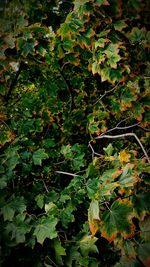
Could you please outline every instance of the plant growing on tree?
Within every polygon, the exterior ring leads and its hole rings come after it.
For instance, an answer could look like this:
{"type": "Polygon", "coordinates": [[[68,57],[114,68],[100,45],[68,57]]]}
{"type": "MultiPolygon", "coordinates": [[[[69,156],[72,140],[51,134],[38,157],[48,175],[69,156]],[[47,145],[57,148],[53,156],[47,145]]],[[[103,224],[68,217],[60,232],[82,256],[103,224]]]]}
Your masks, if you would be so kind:
{"type": "Polygon", "coordinates": [[[0,144],[1,148],[0,161],[0,217],[1,258],[0,262],[2,266],[7,266],[11,259],[12,266],[66,266],[113,266],[117,267],[134,266],[149,266],[150,239],[149,234],[149,215],[150,211],[149,182],[150,163],[149,154],[149,67],[148,56],[150,35],[148,29],[148,18],[147,14],[148,2],[135,0],[126,2],[113,0],[103,0],[45,1],[41,3],[34,0],[30,2],[13,0],[6,4],[0,23],[2,27],[0,41],[1,50],[0,55],[1,60],[0,65],[1,80],[0,87],[0,144]]]}

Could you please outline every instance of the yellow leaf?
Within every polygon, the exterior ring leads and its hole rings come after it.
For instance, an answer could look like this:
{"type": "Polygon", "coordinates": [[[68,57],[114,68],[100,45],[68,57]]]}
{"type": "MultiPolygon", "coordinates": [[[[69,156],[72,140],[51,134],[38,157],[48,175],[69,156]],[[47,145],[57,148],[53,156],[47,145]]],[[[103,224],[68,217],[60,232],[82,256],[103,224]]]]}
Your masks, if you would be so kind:
{"type": "Polygon", "coordinates": [[[118,157],[121,163],[125,162],[129,162],[131,155],[124,150],[120,151],[120,152],[118,157]]]}
{"type": "Polygon", "coordinates": [[[90,228],[91,234],[92,232],[92,237],[94,237],[99,228],[100,220],[99,213],[99,209],[98,202],[97,200],[93,200],[90,204],[90,206],[88,210],[88,220],[90,228]]]}

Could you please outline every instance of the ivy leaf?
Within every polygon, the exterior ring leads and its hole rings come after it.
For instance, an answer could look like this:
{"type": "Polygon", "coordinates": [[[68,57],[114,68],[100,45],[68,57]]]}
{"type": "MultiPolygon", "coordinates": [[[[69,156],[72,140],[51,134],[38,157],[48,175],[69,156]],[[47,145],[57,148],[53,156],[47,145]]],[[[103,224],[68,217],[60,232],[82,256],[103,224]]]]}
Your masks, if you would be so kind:
{"type": "Polygon", "coordinates": [[[98,253],[98,250],[95,244],[95,242],[99,239],[95,237],[92,237],[91,235],[87,235],[83,237],[80,242],[80,249],[83,256],[87,256],[90,253],[98,253]]]}
{"type": "Polygon", "coordinates": [[[16,165],[19,164],[19,160],[20,158],[18,153],[17,150],[19,150],[20,147],[18,146],[19,147],[15,147],[7,150],[6,154],[7,158],[6,164],[8,167],[9,171],[15,169],[16,165]]]}
{"type": "Polygon", "coordinates": [[[111,55],[108,59],[107,62],[108,66],[109,64],[112,68],[116,69],[117,67],[117,61],[118,63],[121,59],[120,55],[116,54],[111,55]]]}
{"type": "Polygon", "coordinates": [[[33,40],[29,42],[25,42],[22,48],[22,50],[21,54],[25,57],[29,54],[32,54],[30,55],[34,54],[36,42],[37,41],[33,40]]]}
{"type": "Polygon", "coordinates": [[[27,220],[25,220],[25,214],[18,214],[15,218],[13,222],[14,223],[11,223],[7,224],[6,229],[6,231],[8,234],[11,233],[11,237],[12,241],[14,239],[16,243],[17,244],[26,242],[25,241],[25,234],[30,232],[31,228],[30,224],[29,226],[29,221],[27,220]]]}
{"type": "Polygon", "coordinates": [[[38,207],[42,209],[44,205],[44,195],[42,194],[37,195],[35,198],[36,203],[37,202],[38,207]]]}
{"type": "Polygon", "coordinates": [[[49,204],[45,204],[45,209],[46,215],[47,213],[51,215],[55,215],[57,211],[57,206],[52,202],[47,203],[49,204]]]}
{"type": "Polygon", "coordinates": [[[119,199],[112,204],[109,210],[105,211],[102,216],[101,231],[103,237],[105,238],[109,241],[111,241],[115,239],[118,233],[120,233],[125,237],[127,237],[133,234],[133,225],[131,221],[131,217],[132,215],[133,209],[130,202],[126,200],[123,200],[119,199]]]}
{"type": "Polygon", "coordinates": [[[52,239],[57,237],[56,224],[57,226],[58,220],[59,219],[52,217],[44,217],[40,219],[37,224],[34,231],[34,235],[36,236],[37,240],[40,244],[44,244],[43,243],[46,238],[52,239]]]}
{"type": "Polygon", "coordinates": [[[88,210],[88,220],[90,228],[92,235],[93,238],[94,236],[98,230],[99,228],[100,219],[99,214],[99,208],[98,201],[96,200],[92,200],[92,203],[91,201],[90,206],[88,210]]]}
{"type": "Polygon", "coordinates": [[[138,255],[140,259],[144,265],[145,267],[149,267],[150,265],[150,242],[148,243],[149,242],[142,244],[141,243],[138,249],[138,255]]]}
{"type": "Polygon", "coordinates": [[[68,36],[69,37],[70,36],[70,32],[72,31],[68,23],[65,23],[61,24],[61,25],[57,32],[60,37],[61,35],[61,40],[62,40],[68,36]]]}
{"type": "Polygon", "coordinates": [[[75,0],[74,3],[74,10],[77,12],[79,10],[80,6],[81,6],[87,3],[88,2],[90,1],[88,0],[75,0]]]}
{"type": "Polygon", "coordinates": [[[122,251],[122,255],[129,259],[137,258],[136,257],[136,253],[135,249],[134,244],[133,242],[127,239],[128,240],[124,240],[123,238],[121,248],[122,251]]]}
{"type": "Polygon", "coordinates": [[[124,20],[119,20],[113,23],[115,30],[120,31],[122,31],[125,27],[126,29],[127,25],[124,20]]]}
{"type": "Polygon", "coordinates": [[[111,183],[110,181],[109,183],[100,185],[99,188],[99,190],[97,192],[100,197],[105,196],[111,196],[113,191],[114,191],[115,188],[119,186],[119,183],[115,182],[111,183]]]}
{"type": "Polygon", "coordinates": [[[98,72],[101,76],[102,83],[103,82],[108,80],[109,82],[111,80],[110,75],[110,71],[112,70],[108,67],[103,67],[105,68],[100,68],[99,72],[98,72]]]}
{"type": "Polygon", "coordinates": [[[105,148],[102,149],[106,152],[106,153],[108,156],[112,156],[113,151],[114,149],[111,143],[105,148]]]}
{"type": "Polygon", "coordinates": [[[42,163],[42,160],[48,159],[48,155],[49,154],[45,153],[45,149],[38,149],[38,150],[34,152],[32,157],[33,159],[34,164],[36,165],[40,165],[41,167],[42,163]]]}
{"type": "Polygon", "coordinates": [[[144,219],[145,215],[149,213],[150,211],[150,196],[149,192],[146,192],[146,193],[134,195],[132,198],[133,206],[134,204],[134,209],[138,217],[142,220],[144,219]]]}
{"type": "Polygon", "coordinates": [[[15,214],[15,212],[22,213],[26,210],[26,207],[25,202],[23,197],[16,197],[15,199],[13,195],[12,199],[11,197],[2,208],[2,212],[4,217],[4,221],[12,221],[15,214]]]}
{"type": "Polygon", "coordinates": [[[132,186],[139,181],[140,181],[140,177],[139,179],[138,176],[134,174],[133,170],[132,170],[134,166],[133,164],[127,164],[123,169],[123,171],[120,177],[119,182],[121,186],[127,187],[132,186]]]}
{"type": "Polygon", "coordinates": [[[146,28],[144,27],[140,29],[138,27],[134,27],[133,29],[132,27],[132,30],[129,35],[129,38],[132,43],[137,43],[141,41],[141,40],[145,40],[146,30],[146,28]]]}
{"type": "Polygon", "coordinates": [[[129,261],[130,260],[124,257],[122,257],[119,263],[115,264],[115,266],[113,267],[130,267],[128,266],[133,267],[141,267],[141,265],[138,260],[134,259],[129,261]]]}
{"type": "Polygon", "coordinates": [[[63,247],[58,239],[55,239],[54,242],[54,247],[56,259],[56,261],[58,264],[62,264],[62,256],[65,256],[66,254],[64,247],[63,247]]]}
{"type": "Polygon", "coordinates": [[[99,47],[104,48],[104,47],[106,43],[107,41],[108,43],[108,39],[104,38],[99,38],[95,43],[95,48],[96,50],[98,46],[99,47]]]}
{"type": "Polygon", "coordinates": [[[144,220],[139,223],[140,229],[141,230],[140,234],[141,238],[145,240],[146,241],[150,241],[150,216],[146,217],[145,216],[144,220]]]}
{"type": "Polygon", "coordinates": [[[2,176],[0,180],[0,189],[4,189],[3,188],[7,187],[7,177],[6,176],[2,176]]]}
{"type": "Polygon", "coordinates": [[[93,75],[94,75],[99,72],[99,63],[98,65],[95,61],[92,65],[92,71],[93,75]]]}

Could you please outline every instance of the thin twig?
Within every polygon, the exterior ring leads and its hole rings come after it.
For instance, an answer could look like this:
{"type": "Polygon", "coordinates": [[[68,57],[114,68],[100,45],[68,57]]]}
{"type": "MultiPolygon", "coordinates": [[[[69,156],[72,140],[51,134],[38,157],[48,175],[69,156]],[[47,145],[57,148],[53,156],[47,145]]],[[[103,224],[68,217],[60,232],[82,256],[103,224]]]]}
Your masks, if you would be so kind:
{"type": "Polygon", "coordinates": [[[48,255],[47,257],[55,267],[59,267],[48,255]]]}
{"type": "Polygon", "coordinates": [[[81,176],[76,174],[60,171],[55,171],[55,173],[68,175],[71,176],[75,177],[73,176],[78,177],[81,176]]]}
{"type": "Polygon", "coordinates": [[[99,139],[106,138],[111,139],[122,138],[130,136],[134,137],[137,141],[141,148],[149,164],[150,162],[150,160],[148,155],[146,151],[141,142],[135,133],[126,133],[124,134],[116,135],[112,136],[108,135],[105,134],[97,137],[94,139],[99,139]]]}
{"type": "Polygon", "coordinates": [[[142,129],[146,132],[150,132],[150,129],[145,128],[139,125],[137,126],[142,129]]]}
{"type": "Polygon", "coordinates": [[[11,131],[10,127],[8,125],[5,121],[1,120],[0,121],[11,131]]]}
{"type": "Polygon", "coordinates": [[[49,193],[49,191],[44,181],[45,180],[42,180],[44,187],[47,193],[49,193]]]}
{"type": "MultiPolygon", "coordinates": [[[[126,126],[121,126],[123,127],[119,126],[117,125],[120,125],[124,120],[120,122],[115,126],[115,127],[111,129],[106,132],[107,133],[111,132],[115,130],[126,130],[134,127],[139,126],[139,123],[141,122],[136,123],[132,125],[126,126]]],[[[106,134],[102,134],[101,136],[104,135],[106,134]]]]}
{"type": "Polygon", "coordinates": [[[92,158],[94,158],[94,155],[99,156],[100,156],[102,155],[98,153],[94,151],[94,150],[90,142],[89,142],[88,146],[91,148],[92,152],[92,158]]]}
{"type": "Polygon", "coordinates": [[[94,105],[98,103],[100,101],[108,94],[116,89],[116,88],[119,84],[118,82],[113,88],[109,90],[104,92],[104,93],[94,104],[94,105]]]}
{"type": "Polygon", "coordinates": [[[65,66],[71,62],[66,62],[62,65],[61,70],[62,71],[65,66]]]}

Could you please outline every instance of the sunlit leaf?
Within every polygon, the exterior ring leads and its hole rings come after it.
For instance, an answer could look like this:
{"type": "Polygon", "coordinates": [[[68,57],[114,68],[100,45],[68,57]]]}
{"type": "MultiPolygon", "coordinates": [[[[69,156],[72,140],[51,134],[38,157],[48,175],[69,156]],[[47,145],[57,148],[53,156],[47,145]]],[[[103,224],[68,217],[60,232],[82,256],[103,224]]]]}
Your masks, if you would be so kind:
{"type": "Polygon", "coordinates": [[[62,256],[65,256],[66,254],[65,248],[63,247],[58,239],[54,239],[54,247],[56,259],[56,262],[59,264],[63,263],[62,262],[62,256]]]}
{"type": "Polygon", "coordinates": [[[105,148],[102,149],[107,153],[108,156],[111,156],[113,152],[114,149],[111,143],[105,148]]]}
{"type": "Polygon", "coordinates": [[[98,253],[98,249],[95,244],[95,242],[99,239],[95,237],[92,237],[91,235],[87,235],[83,237],[80,242],[80,249],[83,256],[87,256],[90,253],[98,253]]]}
{"type": "Polygon", "coordinates": [[[39,149],[33,153],[33,158],[32,156],[34,164],[36,165],[40,165],[41,167],[42,163],[42,160],[48,159],[48,154],[44,152],[46,151],[43,149],[39,149]]]}
{"type": "Polygon", "coordinates": [[[44,244],[43,243],[46,238],[52,239],[57,237],[56,224],[57,226],[58,220],[59,219],[52,217],[44,217],[39,220],[38,221],[34,231],[34,235],[36,236],[37,240],[40,244],[44,244]]]}
{"type": "Polygon", "coordinates": [[[93,200],[90,204],[90,206],[88,210],[88,220],[90,228],[92,235],[93,238],[94,236],[98,230],[99,228],[100,219],[99,214],[99,207],[98,202],[97,200],[93,200]]]}

